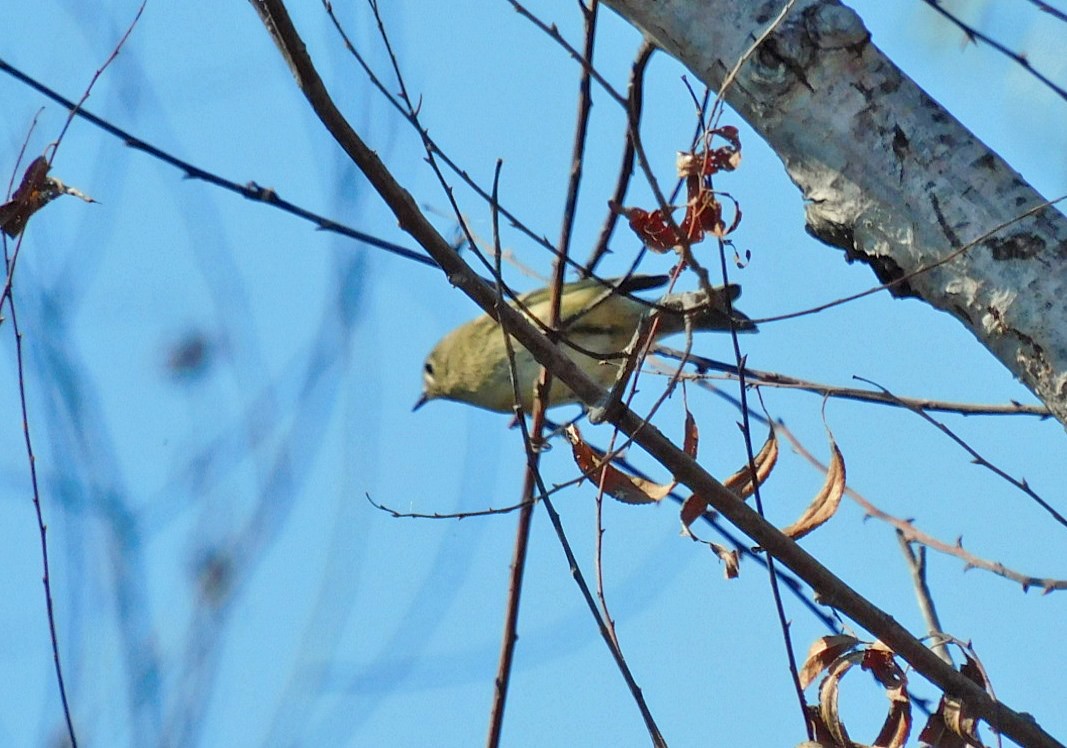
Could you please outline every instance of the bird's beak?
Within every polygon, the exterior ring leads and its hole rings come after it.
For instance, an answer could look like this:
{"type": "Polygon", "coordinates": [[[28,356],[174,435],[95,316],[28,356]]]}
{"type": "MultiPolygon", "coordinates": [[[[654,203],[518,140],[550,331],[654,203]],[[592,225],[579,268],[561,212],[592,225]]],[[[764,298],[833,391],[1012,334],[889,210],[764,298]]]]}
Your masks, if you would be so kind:
{"type": "Polygon", "coordinates": [[[430,399],[426,393],[423,393],[416,402],[412,408],[411,412],[415,412],[419,409],[430,399]]]}

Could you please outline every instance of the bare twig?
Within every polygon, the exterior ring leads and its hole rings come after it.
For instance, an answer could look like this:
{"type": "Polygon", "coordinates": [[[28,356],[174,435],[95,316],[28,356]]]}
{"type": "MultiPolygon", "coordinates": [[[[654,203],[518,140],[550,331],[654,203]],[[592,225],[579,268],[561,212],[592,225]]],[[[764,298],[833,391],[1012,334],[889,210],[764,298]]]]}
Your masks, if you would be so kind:
{"type": "MultiPolygon", "coordinates": [[[[919,544],[917,552],[902,531],[898,529],[896,535],[903,555],[908,566],[920,611],[927,625],[927,632],[933,636],[939,634],[943,631],[932,595],[927,582],[926,573],[926,547],[919,544]]],[[[935,652],[950,665],[954,664],[951,656],[943,642],[936,642],[932,646],[935,652]]]]}
{"type": "MultiPolygon", "coordinates": [[[[745,358],[742,354],[737,329],[732,320],[732,304],[729,293],[724,298],[727,313],[731,318],[730,334],[738,375],[738,390],[742,420],[741,428],[747,456],[749,473],[753,478],[753,496],[759,517],[765,517],[759,480],[754,479],[758,473],[755,461],[755,452],[751,436],[750,410],[747,399],[747,388],[745,378],[745,358]]],[[[807,731],[809,740],[815,740],[814,729],[808,715],[808,711],[790,632],[790,626],[785,613],[773,555],[768,555],[767,562],[768,578],[787,658],[788,669],[802,716],[802,723],[807,731]]],[[[724,243],[720,237],[719,247],[720,270],[724,286],[729,286],[729,276],[724,243]]]]}
{"type": "MultiPolygon", "coordinates": [[[[78,746],[65,684],[59,650],[51,583],[47,538],[47,526],[44,520],[35,456],[32,443],[26,393],[26,380],[22,345],[23,337],[18,325],[13,286],[16,265],[24,236],[20,234],[13,253],[9,255],[6,238],[2,238],[6,277],[0,304],[6,299],[11,317],[11,325],[15,340],[19,398],[23,427],[24,441],[32,488],[32,498],[38,525],[42,558],[42,580],[44,588],[47,615],[54,666],[68,737],[73,748],[78,746]]],[[[66,121],[55,141],[51,145],[47,163],[50,167],[70,125],[81,106],[88,99],[96,82],[117,56],[138,22],[145,7],[145,0],[139,7],[124,34],[120,38],[103,64],[96,70],[85,89],[79,102],[71,107],[66,121]]],[[[29,139],[29,132],[18,157],[20,163],[29,139]]],[[[10,196],[14,175],[7,190],[10,196]]]]}
{"type": "MultiPolygon", "coordinates": [[[[657,48],[646,39],[641,43],[631,70],[630,80],[628,85],[627,130],[617,183],[609,204],[623,205],[633,173],[635,154],[632,133],[638,129],[643,108],[644,88],[644,77],[649,61],[657,48]]],[[[619,218],[619,212],[609,209],[596,243],[586,263],[587,272],[592,272],[609,249],[609,244],[619,218]]]]}
{"type": "Polygon", "coordinates": [[[229,191],[256,202],[260,202],[282,210],[312,223],[319,229],[345,236],[427,266],[435,267],[436,263],[424,254],[328,219],[281,198],[274,189],[262,186],[253,181],[244,184],[240,184],[177,157],[96,115],[0,59],[0,69],[46,97],[75,112],[77,116],[119,140],[129,147],[180,170],[186,179],[196,179],[229,191]]]}
{"type": "MultiPolygon", "coordinates": [[[[1067,580],[1034,577],[1013,570],[998,562],[990,561],[972,554],[964,549],[960,540],[951,545],[917,529],[913,523],[889,514],[880,509],[852,488],[846,488],[845,493],[864,509],[868,515],[885,522],[901,532],[907,541],[921,544],[939,552],[958,558],[965,563],[966,568],[978,568],[1019,583],[1025,591],[1032,587],[1040,587],[1046,594],[1054,591],[1067,589],[1067,580]]],[[[798,453],[817,469],[825,472],[826,466],[809,452],[804,447],[781,421],[777,421],[775,426],[791,443],[798,453]]]]}
{"type": "MultiPolygon", "coordinates": [[[[962,448],[971,456],[974,463],[989,470],[999,477],[1027,495],[1053,517],[1061,525],[1067,526],[1067,519],[1031,488],[1026,480],[1013,478],[1003,470],[986,459],[947,426],[931,416],[920,408],[900,403],[937,428],[962,448]]],[[[888,389],[871,380],[857,376],[856,379],[878,388],[889,397],[900,402],[888,389]]]]}
{"type": "Polygon", "coordinates": [[[711,128],[717,127],[718,119],[724,111],[725,97],[727,91],[744,65],[773,32],[779,27],[795,4],[796,0],[787,0],[778,14],[760,34],[740,57],[723,80],[714,102],[710,119],[712,123],[711,128]]]}
{"type": "MultiPolygon", "coordinates": [[[[1025,405],[1014,401],[1006,404],[987,404],[958,402],[896,396],[881,392],[831,385],[793,377],[789,375],[745,367],[746,382],[751,386],[797,389],[824,396],[929,411],[949,412],[964,415],[1025,415],[1046,418],[1052,415],[1044,405],[1025,405]]],[[[737,379],[737,365],[682,352],[659,344],[654,351],[657,355],[681,361],[683,357],[697,369],[697,375],[682,375],[686,379],[691,378],[702,384],[708,384],[704,372],[713,371],[721,372],[726,379],[737,379]]]]}
{"type": "Polygon", "coordinates": [[[913,278],[950,262],[1001,231],[1047,208],[1067,199],[1067,193],[1051,200],[1045,201],[997,225],[938,260],[921,266],[887,283],[873,287],[861,292],[837,299],[833,301],[803,310],[764,318],[752,319],[753,323],[762,324],[796,318],[817,313],[833,307],[848,303],[878,292],[892,288],[913,278]]]}
{"type": "MultiPolygon", "coordinates": [[[[980,41],[986,44],[1018,65],[1061,98],[1067,101],[1067,90],[1053,81],[1034,67],[1025,54],[1016,52],[984,33],[969,25],[960,18],[942,6],[939,0],[924,0],[922,1],[963,32],[970,42],[980,41]]],[[[1036,3],[1041,10],[1055,14],[1063,21],[1063,14],[1056,11],[1045,3],[1036,3]]]]}

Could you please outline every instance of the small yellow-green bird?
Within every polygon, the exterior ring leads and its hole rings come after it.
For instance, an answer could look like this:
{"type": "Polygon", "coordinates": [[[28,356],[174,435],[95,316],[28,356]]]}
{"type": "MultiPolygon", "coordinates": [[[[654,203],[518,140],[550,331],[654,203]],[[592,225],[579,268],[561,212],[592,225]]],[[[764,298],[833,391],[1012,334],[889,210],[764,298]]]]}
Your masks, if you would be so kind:
{"type": "MultiPolygon", "coordinates": [[[[736,285],[713,289],[713,299],[703,292],[671,293],[653,303],[631,297],[632,293],[662,286],[670,279],[665,275],[639,275],[605,281],[585,279],[562,286],[559,347],[593,379],[606,388],[612,386],[624,358],[620,354],[629,344],[643,317],[652,313],[660,317],[655,339],[685,331],[685,310],[689,310],[692,330],[729,330],[732,324],[725,297],[735,300],[742,290],[736,285]]],[[[424,363],[424,390],[414,409],[433,399],[448,399],[499,412],[511,412],[515,400],[504,337],[497,322],[485,314],[453,330],[438,342],[424,363]]],[[[512,338],[519,391],[524,409],[532,409],[533,391],[541,367],[531,354],[512,338]]],[[[542,288],[518,297],[519,304],[511,303],[514,308],[524,309],[525,317],[546,321],[550,313],[550,289],[542,288]]],[[[553,380],[548,405],[554,406],[578,401],[573,392],[558,380],[553,380]]],[[[733,326],[739,331],[750,332],[757,328],[744,314],[732,309],[733,326]]]]}

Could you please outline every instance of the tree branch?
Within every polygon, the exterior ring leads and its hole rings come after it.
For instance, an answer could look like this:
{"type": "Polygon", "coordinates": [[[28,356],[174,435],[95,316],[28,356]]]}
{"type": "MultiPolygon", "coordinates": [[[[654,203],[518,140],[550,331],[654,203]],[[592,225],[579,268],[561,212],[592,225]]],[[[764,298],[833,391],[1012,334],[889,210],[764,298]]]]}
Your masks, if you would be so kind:
{"type": "MultiPolygon", "coordinates": [[[[805,199],[808,231],[825,243],[844,249],[847,259],[867,262],[883,284],[938,261],[973,239],[983,237],[974,248],[949,263],[896,284],[891,292],[900,297],[915,296],[953,315],[1015,375],[1041,399],[1062,423],[1067,424],[1067,297],[1067,276],[1061,271],[1067,239],[1067,216],[1049,207],[987,237],[986,231],[1046,202],[1039,193],[903,73],[874,44],[856,12],[834,0],[801,0],[740,72],[725,99],[776,151],[805,199]]],[[[727,0],[604,0],[714,90],[782,3],[727,0]]]]}

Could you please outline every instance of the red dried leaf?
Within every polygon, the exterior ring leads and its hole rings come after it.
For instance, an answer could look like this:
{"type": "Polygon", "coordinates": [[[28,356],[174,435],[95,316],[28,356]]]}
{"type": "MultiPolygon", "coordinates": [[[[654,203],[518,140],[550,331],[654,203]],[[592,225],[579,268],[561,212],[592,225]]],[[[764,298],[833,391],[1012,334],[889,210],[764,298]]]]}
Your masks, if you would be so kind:
{"type": "Polygon", "coordinates": [[[697,177],[689,177],[690,185],[695,182],[698,186],[694,189],[690,186],[690,193],[681,227],[682,232],[690,244],[695,244],[701,242],[707,232],[720,237],[725,235],[725,225],[722,219],[722,206],[716,198],[714,192],[704,186],[697,177]]]}
{"type": "Polygon", "coordinates": [[[727,141],[727,145],[716,148],[707,148],[705,159],[705,167],[703,173],[709,175],[719,171],[733,171],[739,166],[741,159],[741,146],[738,129],[733,126],[724,126],[712,130],[705,136],[705,143],[709,144],[715,135],[721,137],[727,141]]]}
{"type": "Polygon", "coordinates": [[[685,418],[685,427],[683,448],[686,454],[692,458],[696,459],[699,442],[699,431],[694,418],[687,408],[685,418]]]}
{"type": "Polygon", "coordinates": [[[722,171],[734,171],[741,163],[741,146],[737,128],[729,125],[706,132],[705,137],[705,150],[697,153],[687,152],[679,153],[676,161],[679,177],[693,176],[706,177],[722,171]],[[709,146],[716,135],[728,141],[726,145],[713,148],[709,146]]]}
{"type": "Polygon", "coordinates": [[[91,203],[96,201],[73,187],[66,186],[59,180],[48,176],[50,166],[45,156],[39,156],[26,168],[22,181],[10,200],[0,206],[0,229],[10,237],[14,238],[23,231],[30,217],[54,199],[62,195],[71,195],[91,203]]]}
{"type": "Polygon", "coordinates": [[[682,243],[681,237],[676,229],[671,226],[667,219],[667,214],[658,209],[650,212],[639,208],[627,208],[609,201],[609,208],[617,213],[626,217],[631,228],[646,247],[656,252],[665,252],[682,243]]]}
{"type": "Polygon", "coordinates": [[[8,236],[13,238],[22,232],[30,217],[54,197],[47,188],[47,175],[50,168],[48,161],[43,155],[35,159],[27,168],[20,184],[9,201],[0,206],[0,227],[8,236]]]}
{"type": "Polygon", "coordinates": [[[823,486],[798,520],[781,531],[795,540],[804,536],[823,524],[831,518],[838,508],[846,486],[846,475],[843,457],[828,427],[827,432],[831,454],[831,460],[823,486]]]}

